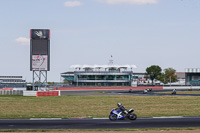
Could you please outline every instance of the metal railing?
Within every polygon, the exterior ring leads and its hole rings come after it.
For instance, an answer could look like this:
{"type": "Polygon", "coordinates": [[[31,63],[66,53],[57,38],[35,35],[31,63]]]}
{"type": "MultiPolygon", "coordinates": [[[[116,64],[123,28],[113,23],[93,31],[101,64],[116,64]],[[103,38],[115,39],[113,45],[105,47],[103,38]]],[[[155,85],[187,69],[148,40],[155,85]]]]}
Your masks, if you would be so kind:
{"type": "Polygon", "coordinates": [[[109,78],[111,79],[107,78],[105,79],[101,78],[103,79],[97,78],[76,78],[75,81],[78,80],[104,80],[102,81],[111,80],[129,80],[129,78],[115,78],[117,79],[109,78]]]}

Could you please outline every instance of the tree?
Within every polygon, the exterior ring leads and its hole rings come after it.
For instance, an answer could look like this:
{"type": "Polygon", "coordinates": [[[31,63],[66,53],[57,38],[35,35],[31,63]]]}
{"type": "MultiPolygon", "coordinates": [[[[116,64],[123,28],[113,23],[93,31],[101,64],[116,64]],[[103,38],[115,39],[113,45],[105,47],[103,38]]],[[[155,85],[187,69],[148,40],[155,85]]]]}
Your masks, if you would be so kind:
{"type": "Polygon", "coordinates": [[[165,84],[167,84],[169,82],[166,80],[167,78],[165,73],[160,73],[162,74],[158,76],[158,80],[165,84]]]}
{"type": "Polygon", "coordinates": [[[46,82],[50,85],[54,85],[56,83],[52,82],[46,82]]]}
{"type": "Polygon", "coordinates": [[[64,79],[63,82],[65,84],[69,84],[69,81],[66,79],[64,79]]]}
{"type": "Polygon", "coordinates": [[[159,80],[164,83],[166,83],[164,84],[171,82],[169,83],[174,82],[179,81],[177,79],[177,75],[175,75],[176,71],[175,69],[171,68],[166,68],[165,70],[164,68],[164,73],[162,73],[162,76],[160,76],[159,80]]]}
{"type": "Polygon", "coordinates": [[[149,76],[150,80],[152,80],[152,84],[153,86],[154,79],[158,79],[159,77],[159,75],[161,75],[162,70],[160,66],[154,65],[151,66],[146,68],[146,73],[145,74],[149,76]]]}

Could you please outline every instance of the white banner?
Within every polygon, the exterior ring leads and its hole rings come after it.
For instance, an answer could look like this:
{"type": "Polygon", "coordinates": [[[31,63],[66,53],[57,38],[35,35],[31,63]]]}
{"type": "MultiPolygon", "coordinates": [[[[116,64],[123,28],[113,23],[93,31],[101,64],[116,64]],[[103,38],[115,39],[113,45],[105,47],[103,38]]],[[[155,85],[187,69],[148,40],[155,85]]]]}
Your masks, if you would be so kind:
{"type": "Polygon", "coordinates": [[[39,70],[37,71],[42,70],[48,70],[47,65],[48,67],[48,63],[47,60],[48,56],[46,55],[32,55],[32,70],[39,70]]]}

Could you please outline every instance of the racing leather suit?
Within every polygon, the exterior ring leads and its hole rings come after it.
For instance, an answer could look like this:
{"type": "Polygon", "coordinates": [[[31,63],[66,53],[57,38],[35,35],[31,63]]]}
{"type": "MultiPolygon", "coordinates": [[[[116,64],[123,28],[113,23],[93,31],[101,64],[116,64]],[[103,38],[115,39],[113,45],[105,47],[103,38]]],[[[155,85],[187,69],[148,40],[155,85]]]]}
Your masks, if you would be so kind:
{"type": "Polygon", "coordinates": [[[128,114],[128,110],[122,105],[118,108],[120,109],[121,109],[121,110],[124,114],[128,114]]]}

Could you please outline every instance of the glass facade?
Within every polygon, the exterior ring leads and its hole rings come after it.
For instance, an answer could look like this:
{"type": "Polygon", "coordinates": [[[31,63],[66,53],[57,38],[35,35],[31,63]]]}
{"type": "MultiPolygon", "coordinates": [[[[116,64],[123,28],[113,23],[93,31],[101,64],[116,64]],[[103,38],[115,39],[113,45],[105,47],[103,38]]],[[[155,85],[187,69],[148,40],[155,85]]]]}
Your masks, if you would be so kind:
{"type": "Polygon", "coordinates": [[[96,71],[74,71],[72,76],[71,71],[70,74],[67,74],[67,73],[60,75],[67,80],[72,83],[72,85],[79,87],[112,87],[119,86],[117,87],[124,86],[131,86],[132,78],[132,71],[96,71]]]}
{"type": "Polygon", "coordinates": [[[79,80],[130,80],[130,76],[128,75],[75,75],[78,77],[75,77],[79,80]]]}
{"type": "Polygon", "coordinates": [[[100,82],[93,82],[91,83],[87,82],[89,83],[85,82],[80,82],[78,83],[77,81],[77,85],[74,86],[83,87],[118,87],[125,86],[123,87],[127,86],[131,86],[130,83],[126,82],[122,83],[116,83],[108,82],[110,83],[100,82]]]}

